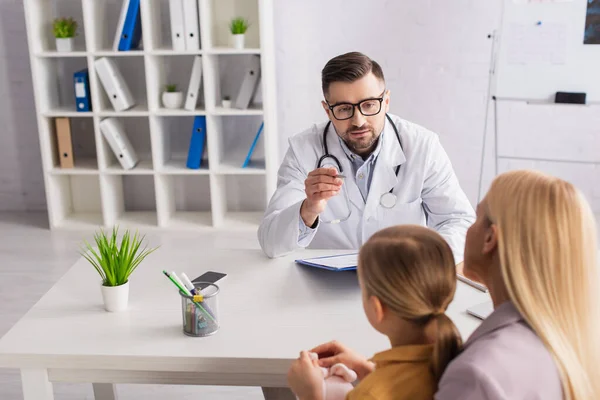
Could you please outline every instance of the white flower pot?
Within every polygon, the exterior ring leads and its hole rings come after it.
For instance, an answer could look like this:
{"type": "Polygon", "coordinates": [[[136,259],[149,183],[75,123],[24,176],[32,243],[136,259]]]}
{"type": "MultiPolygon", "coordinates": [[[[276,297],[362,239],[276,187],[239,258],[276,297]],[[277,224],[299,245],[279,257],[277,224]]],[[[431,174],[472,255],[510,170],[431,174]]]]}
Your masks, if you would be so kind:
{"type": "Polygon", "coordinates": [[[74,38],[56,38],[56,47],[58,52],[72,52],[74,47],[74,38]]]}
{"type": "Polygon", "coordinates": [[[127,308],[128,304],[129,290],[129,282],[126,282],[125,284],[118,286],[111,287],[102,285],[101,288],[104,304],[106,311],[113,312],[118,312],[123,311],[127,308]]]}
{"type": "Polygon", "coordinates": [[[245,45],[245,34],[233,34],[232,37],[232,44],[235,49],[244,49],[245,45]]]}
{"type": "Polygon", "coordinates": [[[222,107],[225,108],[231,108],[231,100],[222,100],[222,107]]]}
{"type": "Polygon", "coordinates": [[[162,97],[162,101],[165,108],[172,109],[178,109],[182,107],[183,101],[183,92],[163,92],[162,97]]]}

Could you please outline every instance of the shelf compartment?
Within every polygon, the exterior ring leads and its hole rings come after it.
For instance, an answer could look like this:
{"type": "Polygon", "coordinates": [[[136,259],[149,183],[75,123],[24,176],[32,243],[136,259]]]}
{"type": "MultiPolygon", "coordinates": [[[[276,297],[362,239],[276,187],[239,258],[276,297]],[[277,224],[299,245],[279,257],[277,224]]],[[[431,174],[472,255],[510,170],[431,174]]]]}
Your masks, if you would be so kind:
{"type": "Polygon", "coordinates": [[[264,135],[264,129],[261,133],[252,153],[249,165],[243,169],[244,163],[257,134],[263,118],[255,116],[226,116],[224,117],[211,117],[211,123],[208,128],[209,139],[215,142],[214,151],[215,159],[211,160],[216,164],[214,170],[217,174],[232,175],[261,175],[265,174],[264,135]]]}
{"type": "Polygon", "coordinates": [[[212,18],[209,19],[212,25],[209,34],[211,45],[205,45],[206,48],[216,48],[220,49],[227,48],[232,48],[231,39],[231,34],[229,28],[229,24],[232,18],[238,17],[242,17],[248,20],[250,25],[246,33],[245,46],[250,49],[260,48],[260,33],[259,8],[257,0],[205,0],[208,8],[212,14],[212,18]]]}
{"type": "MultiPolygon", "coordinates": [[[[95,71],[94,82],[96,82],[96,96],[93,96],[94,105],[99,115],[104,116],[126,115],[147,116],[148,114],[145,72],[144,58],[136,57],[107,57],[113,61],[121,74],[134,99],[134,106],[126,110],[115,110],[97,73],[95,71]]],[[[95,61],[104,57],[94,57],[95,61]]]]}
{"type": "Polygon", "coordinates": [[[186,166],[192,131],[194,124],[194,117],[188,116],[186,117],[151,117],[151,123],[152,131],[155,138],[154,158],[156,161],[156,167],[158,172],[168,174],[184,174],[191,175],[208,173],[208,155],[207,148],[208,138],[204,144],[204,149],[202,162],[200,169],[191,169],[186,166]]]}
{"type": "Polygon", "coordinates": [[[78,52],[85,52],[86,46],[86,30],[81,2],[75,2],[71,0],[29,0],[25,2],[26,12],[28,16],[28,34],[31,39],[29,42],[32,46],[31,51],[35,54],[43,54],[47,56],[68,57],[68,53],[60,53],[56,51],[56,44],[53,32],[53,21],[57,18],[67,18],[72,17],[78,24],[76,35],[74,38],[74,49],[78,52]]]}
{"type": "MultiPolygon", "coordinates": [[[[84,10],[88,18],[89,23],[88,30],[89,34],[88,49],[94,53],[109,54],[114,51],[113,46],[117,33],[117,29],[123,1],[82,0],[84,10]]],[[[117,52],[123,56],[135,55],[136,51],[141,55],[142,41],[141,39],[139,49],[133,49],[130,51],[117,52]]],[[[142,24],[142,39],[144,34],[144,27],[142,24]]]]}
{"type": "Polygon", "coordinates": [[[48,180],[49,188],[49,201],[52,205],[50,215],[51,225],[55,227],[64,228],[92,228],[103,225],[102,208],[99,180],[98,176],[72,175],[51,175],[48,180]]]}
{"type": "Polygon", "coordinates": [[[146,68],[149,84],[148,88],[149,94],[149,108],[161,115],[197,115],[205,113],[204,85],[202,85],[202,77],[200,87],[197,96],[195,111],[183,109],[186,99],[194,62],[196,56],[192,55],[174,55],[172,56],[148,56],[146,60],[146,68]],[[168,84],[175,84],[177,87],[177,91],[182,93],[183,99],[182,108],[173,110],[165,108],[162,100],[162,96],[168,84]]]}
{"type": "Polygon", "coordinates": [[[152,149],[148,118],[136,117],[131,118],[117,118],[121,124],[124,132],[135,152],[139,160],[137,165],[133,168],[128,170],[123,169],[108,142],[98,127],[100,138],[101,148],[99,152],[99,164],[104,171],[109,174],[120,174],[124,175],[141,174],[153,174],[152,149]]]}
{"type": "Polygon", "coordinates": [[[73,75],[74,73],[88,68],[87,58],[83,57],[75,57],[73,58],[40,58],[32,60],[32,68],[36,70],[39,98],[40,112],[44,115],[52,115],[59,111],[65,116],[69,115],[74,116],[79,116],[78,114],[90,115],[90,113],[77,113],[73,75]]]}
{"type": "Polygon", "coordinates": [[[193,229],[205,227],[210,227],[212,224],[210,189],[210,181],[208,176],[174,175],[164,175],[157,178],[157,184],[159,187],[157,202],[161,211],[159,214],[159,226],[180,229],[193,229]]]}
{"type": "Polygon", "coordinates": [[[260,66],[260,56],[254,55],[209,55],[205,61],[205,65],[207,76],[214,77],[214,82],[208,83],[207,81],[206,96],[211,101],[207,103],[207,109],[211,110],[214,115],[259,115],[263,114],[262,81],[259,76],[247,109],[240,109],[234,108],[237,97],[246,75],[251,68],[256,68],[258,62],[260,66]],[[230,109],[222,107],[222,100],[226,97],[230,97],[232,105],[230,109]]]}
{"type": "Polygon", "coordinates": [[[61,155],[59,151],[56,126],[56,118],[44,118],[39,126],[42,137],[41,144],[44,149],[44,152],[50,155],[49,160],[50,164],[46,166],[46,170],[53,174],[72,175],[80,174],[95,175],[99,174],[93,120],[92,118],[68,118],[70,127],[71,145],[71,156],[73,159],[74,168],[61,168],[61,155]]]}
{"type": "MultiPolygon", "coordinates": [[[[173,46],[171,30],[171,19],[169,1],[161,0],[146,0],[143,5],[143,19],[149,24],[151,29],[146,30],[149,32],[144,39],[144,43],[148,51],[152,53],[158,51],[162,52],[173,51],[173,46]]],[[[189,50],[178,52],[184,54],[196,53],[199,52],[202,45],[202,37],[200,34],[200,25],[197,27],[199,39],[199,49],[189,50]]],[[[182,41],[186,39],[184,31],[182,41]]],[[[199,7],[200,1],[196,1],[199,7]]],[[[200,14],[200,9],[197,13],[200,14]]]]}
{"type": "Polygon", "coordinates": [[[141,175],[101,175],[102,192],[105,208],[106,222],[108,226],[112,226],[116,225],[135,228],[140,227],[157,227],[157,216],[154,181],[154,177],[141,175]]]}

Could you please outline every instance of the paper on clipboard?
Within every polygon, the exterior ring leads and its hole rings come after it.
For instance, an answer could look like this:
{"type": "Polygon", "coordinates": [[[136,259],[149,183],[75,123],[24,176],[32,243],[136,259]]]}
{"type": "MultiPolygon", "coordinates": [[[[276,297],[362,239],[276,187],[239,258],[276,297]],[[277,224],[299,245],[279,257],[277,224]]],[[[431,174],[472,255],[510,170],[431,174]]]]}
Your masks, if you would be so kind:
{"type": "Polygon", "coordinates": [[[299,259],[295,261],[298,263],[304,265],[320,268],[337,271],[355,270],[357,268],[358,258],[358,253],[353,253],[351,254],[346,254],[331,256],[317,257],[305,259],[299,259]]]}

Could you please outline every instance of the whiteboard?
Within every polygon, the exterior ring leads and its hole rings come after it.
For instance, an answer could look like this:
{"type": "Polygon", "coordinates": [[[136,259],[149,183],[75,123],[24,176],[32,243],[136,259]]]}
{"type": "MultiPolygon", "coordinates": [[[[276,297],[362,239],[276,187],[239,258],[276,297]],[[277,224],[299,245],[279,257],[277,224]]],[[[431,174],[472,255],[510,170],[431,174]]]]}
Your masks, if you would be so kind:
{"type": "Polygon", "coordinates": [[[500,98],[553,102],[556,91],[577,92],[587,92],[587,102],[600,102],[600,45],[583,44],[587,6],[588,0],[559,1],[555,0],[502,0],[504,8],[501,26],[498,34],[498,48],[495,64],[495,95],[500,98]]]}

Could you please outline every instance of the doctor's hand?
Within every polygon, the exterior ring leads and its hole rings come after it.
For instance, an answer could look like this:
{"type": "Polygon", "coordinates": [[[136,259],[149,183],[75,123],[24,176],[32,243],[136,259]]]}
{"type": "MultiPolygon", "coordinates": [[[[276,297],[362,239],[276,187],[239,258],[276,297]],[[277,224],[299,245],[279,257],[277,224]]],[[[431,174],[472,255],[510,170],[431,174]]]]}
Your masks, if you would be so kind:
{"type": "Polygon", "coordinates": [[[341,189],[343,181],[335,176],[339,175],[336,168],[319,168],[310,172],[305,182],[305,192],[307,197],[301,205],[300,214],[306,226],[312,226],[315,222],[319,214],[324,211],[328,200],[339,193],[341,189]]]}

